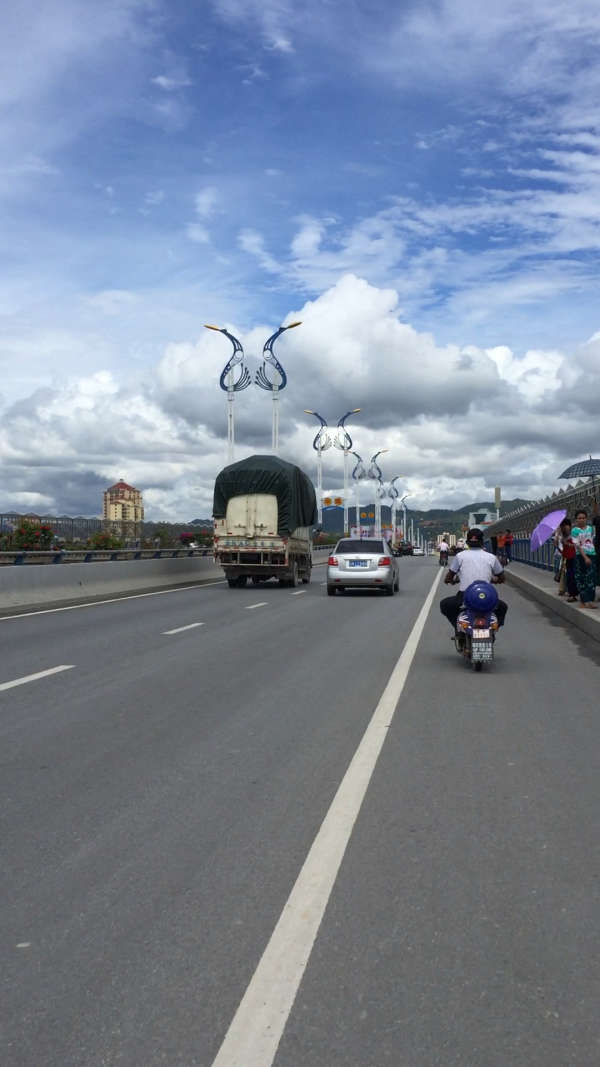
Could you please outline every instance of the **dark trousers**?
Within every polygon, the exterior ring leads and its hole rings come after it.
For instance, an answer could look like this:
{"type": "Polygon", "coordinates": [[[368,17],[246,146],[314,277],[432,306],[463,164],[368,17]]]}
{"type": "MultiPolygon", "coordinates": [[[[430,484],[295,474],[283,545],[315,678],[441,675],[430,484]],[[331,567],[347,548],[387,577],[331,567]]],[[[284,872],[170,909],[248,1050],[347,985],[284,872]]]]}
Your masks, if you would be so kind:
{"type": "MultiPolygon", "coordinates": [[[[463,593],[459,591],[455,595],[447,597],[441,600],[440,605],[440,611],[448,619],[454,630],[456,627],[457,619],[462,607],[463,599],[463,593]]],[[[507,604],[500,599],[495,609],[498,620],[499,626],[503,625],[508,608],[507,604]]]]}
{"type": "Polygon", "coordinates": [[[565,575],[568,595],[572,597],[577,597],[578,593],[575,572],[575,558],[565,560],[565,575]]]}

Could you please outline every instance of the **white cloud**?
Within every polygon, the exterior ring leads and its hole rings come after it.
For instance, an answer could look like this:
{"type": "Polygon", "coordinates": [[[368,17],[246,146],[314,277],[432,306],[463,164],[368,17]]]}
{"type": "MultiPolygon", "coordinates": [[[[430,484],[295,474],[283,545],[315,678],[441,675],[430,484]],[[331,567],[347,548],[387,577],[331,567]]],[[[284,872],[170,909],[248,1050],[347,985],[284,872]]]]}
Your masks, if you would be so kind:
{"type": "Polygon", "coordinates": [[[189,239],[197,243],[204,244],[210,243],[210,236],[208,231],[205,227],[195,223],[189,223],[186,228],[186,233],[189,239]]]}
{"type": "MultiPolygon", "coordinates": [[[[599,398],[594,375],[600,351],[597,337],[572,353],[531,349],[522,359],[502,343],[488,349],[460,344],[439,345],[431,334],[417,331],[399,316],[397,294],[348,275],[320,296],[289,312],[303,326],[281,336],[277,351],[290,379],[280,398],[282,453],[313,473],[314,455],[311,445],[315,427],[302,409],[316,406],[332,424],[351,407],[363,409],[349,424],[356,451],[367,458],[383,446],[391,449],[383,464],[386,478],[399,473],[415,507],[443,506],[487,496],[486,487],[502,484],[506,495],[548,492],[555,487],[552,471],[559,472],[571,457],[584,452],[595,431],[599,398]]],[[[202,330],[197,340],[168,344],[154,367],[146,364],[136,378],[101,369],[90,375],[74,374],[5,408],[0,426],[0,456],[8,473],[0,497],[0,507],[17,507],[21,492],[39,494],[45,511],[65,511],[65,485],[71,485],[69,500],[88,501],[70,509],[98,513],[101,483],[126,471],[128,480],[144,490],[149,516],[185,519],[209,515],[214,475],[226,460],[225,396],[218,387],[219,375],[232,351],[226,337],[202,330]]],[[[269,396],[253,386],[236,397],[237,456],[270,449],[271,407],[269,396]]],[[[246,333],[233,323],[227,327],[243,342],[251,374],[259,364],[263,345],[276,324],[271,322],[246,333]]],[[[328,490],[342,491],[341,458],[331,450],[325,456],[325,485],[328,490]]]]}
{"type": "Polygon", "coordinates": [[[214,212],[219,201],[219,195],[217,189],[212,186],[207,186],[196,194],[195,199],[195,208],[196,212],[201,218],[206,219],[210,217],[214,212]]]}
{"type": "Polygon", "coordinates": [[[265,248],[263,235],[252,229],[248,228],[241,231],[238,236],[238,242],[243,251],[253,256],[264,270],[271,274],[280,274],[282,269],[280,264],[271,256],[265,248]]]}

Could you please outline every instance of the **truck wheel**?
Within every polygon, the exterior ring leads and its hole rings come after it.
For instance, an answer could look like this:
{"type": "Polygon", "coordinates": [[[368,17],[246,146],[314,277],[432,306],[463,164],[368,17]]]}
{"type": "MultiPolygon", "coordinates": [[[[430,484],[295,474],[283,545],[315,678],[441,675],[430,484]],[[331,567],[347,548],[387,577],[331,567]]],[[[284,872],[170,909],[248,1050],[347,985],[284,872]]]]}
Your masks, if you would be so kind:
{"type": "Polygon", "coordinates": [[[291,574],[288,583],[289,587],[294,588],[298,585],[298,565],[295,560],[292,565],[291,574]]]}
{"type": "Polygon", "coordinates": [[[236,578],[228,578],[227,581],[229,588],[235,588],[238,586],[238,582],[236,578]]]}
{"type": "Polygon", "coordinates": [[[310,584],[311,572],[310,570],[304,574],[301,579],[302,583],[305,584],[310,584]]]}
{"type": "Polygon", "coordinates": [[[239,576],[237,580],[237,583],[238,587],[243,588],[246,586],[247,582],[247,576],[239,576]]]}

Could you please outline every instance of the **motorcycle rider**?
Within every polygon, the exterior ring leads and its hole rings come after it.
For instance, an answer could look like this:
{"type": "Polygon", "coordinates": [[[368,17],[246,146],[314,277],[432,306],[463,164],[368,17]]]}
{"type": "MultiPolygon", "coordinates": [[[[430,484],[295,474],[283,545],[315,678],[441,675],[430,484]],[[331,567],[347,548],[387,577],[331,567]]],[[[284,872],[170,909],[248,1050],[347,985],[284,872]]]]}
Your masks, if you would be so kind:
{"type": "Polygon", "coordinates": [[[438,545],[439,553],[439,562],[441,566],[445,566],[448,561],[449,545],[443,538],[438,545]]]}
{"type": "MultiPolygon", "coordinates": [[[[505,581],[504,570],[497,557],[483,549],[483,531],[476,527],[468,530],[467,539],[468,551],[463,551],[453,557],[444,578],[445,585],[459,581],[459,591],[453,596],[444,598],[440,603],[440,609],[455,631],[458,617],[462,605],[464,592],[472,582],[479,580],[501,584],[505,581]]],[[[499,600],[495,611],[499,626],[503,626],[508,606],[504,601],[499,600]]]]}

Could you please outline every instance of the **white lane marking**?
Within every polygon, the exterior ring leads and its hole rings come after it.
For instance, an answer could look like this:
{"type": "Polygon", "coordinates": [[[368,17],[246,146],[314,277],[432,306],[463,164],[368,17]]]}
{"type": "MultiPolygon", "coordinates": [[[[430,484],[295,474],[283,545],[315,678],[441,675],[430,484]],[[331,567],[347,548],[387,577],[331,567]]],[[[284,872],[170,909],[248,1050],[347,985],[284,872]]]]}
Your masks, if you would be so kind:
{"type": "Polygon", "coordinates": [[[61,672],[68,670],[73,669],[75,665],[61,665],[7,682],[0,684],[0,691],[6,690],[18,686],[61,672]]]}
{"type": "Polygon", "coordinates": [[[261,602],[250,605],[246,605],[246,610],[252,610],[256,608],[264,606],[268,606],[268,602],[261,602]]]}
{"type": "Polygon", "coordinates": [[[295,596],[300,595],[305,595],[303,594],[307,591],[305,590],[298,590],[300,591],[293,592],[291,595],[295,596]]]}
{"type": "Polygon", "coordinates": [[[162,635],[172,635],[180,633],[187,630],[205,625],[203,622],[196,622],[187,625],[166,631],[162,632],[162,635]]]}
{"type": "Polygon", "coordinates": [[[273,933],[211,1067],[271,1067],[305,969],[351,834],[406,681],[441,575],[437,573],[427,597],[367,728],[314,841],[273,933]]]}
{"type": "Polygon", "coordinates": [[[17,619],[35,616],[102,606],[106,604],[118,603],[134,599],[163,595],[176,592],[195,590],[220,584],[225,584],[225,579],[212,582],[200,583],[190,586],[180,586],[167,589],[139,594],[129,594],[125,596],[112,598],[104,600],[75,605],[71,605],[20,613],[20,614],[0,617],[0,621],[13,621],[17,619]]]}

